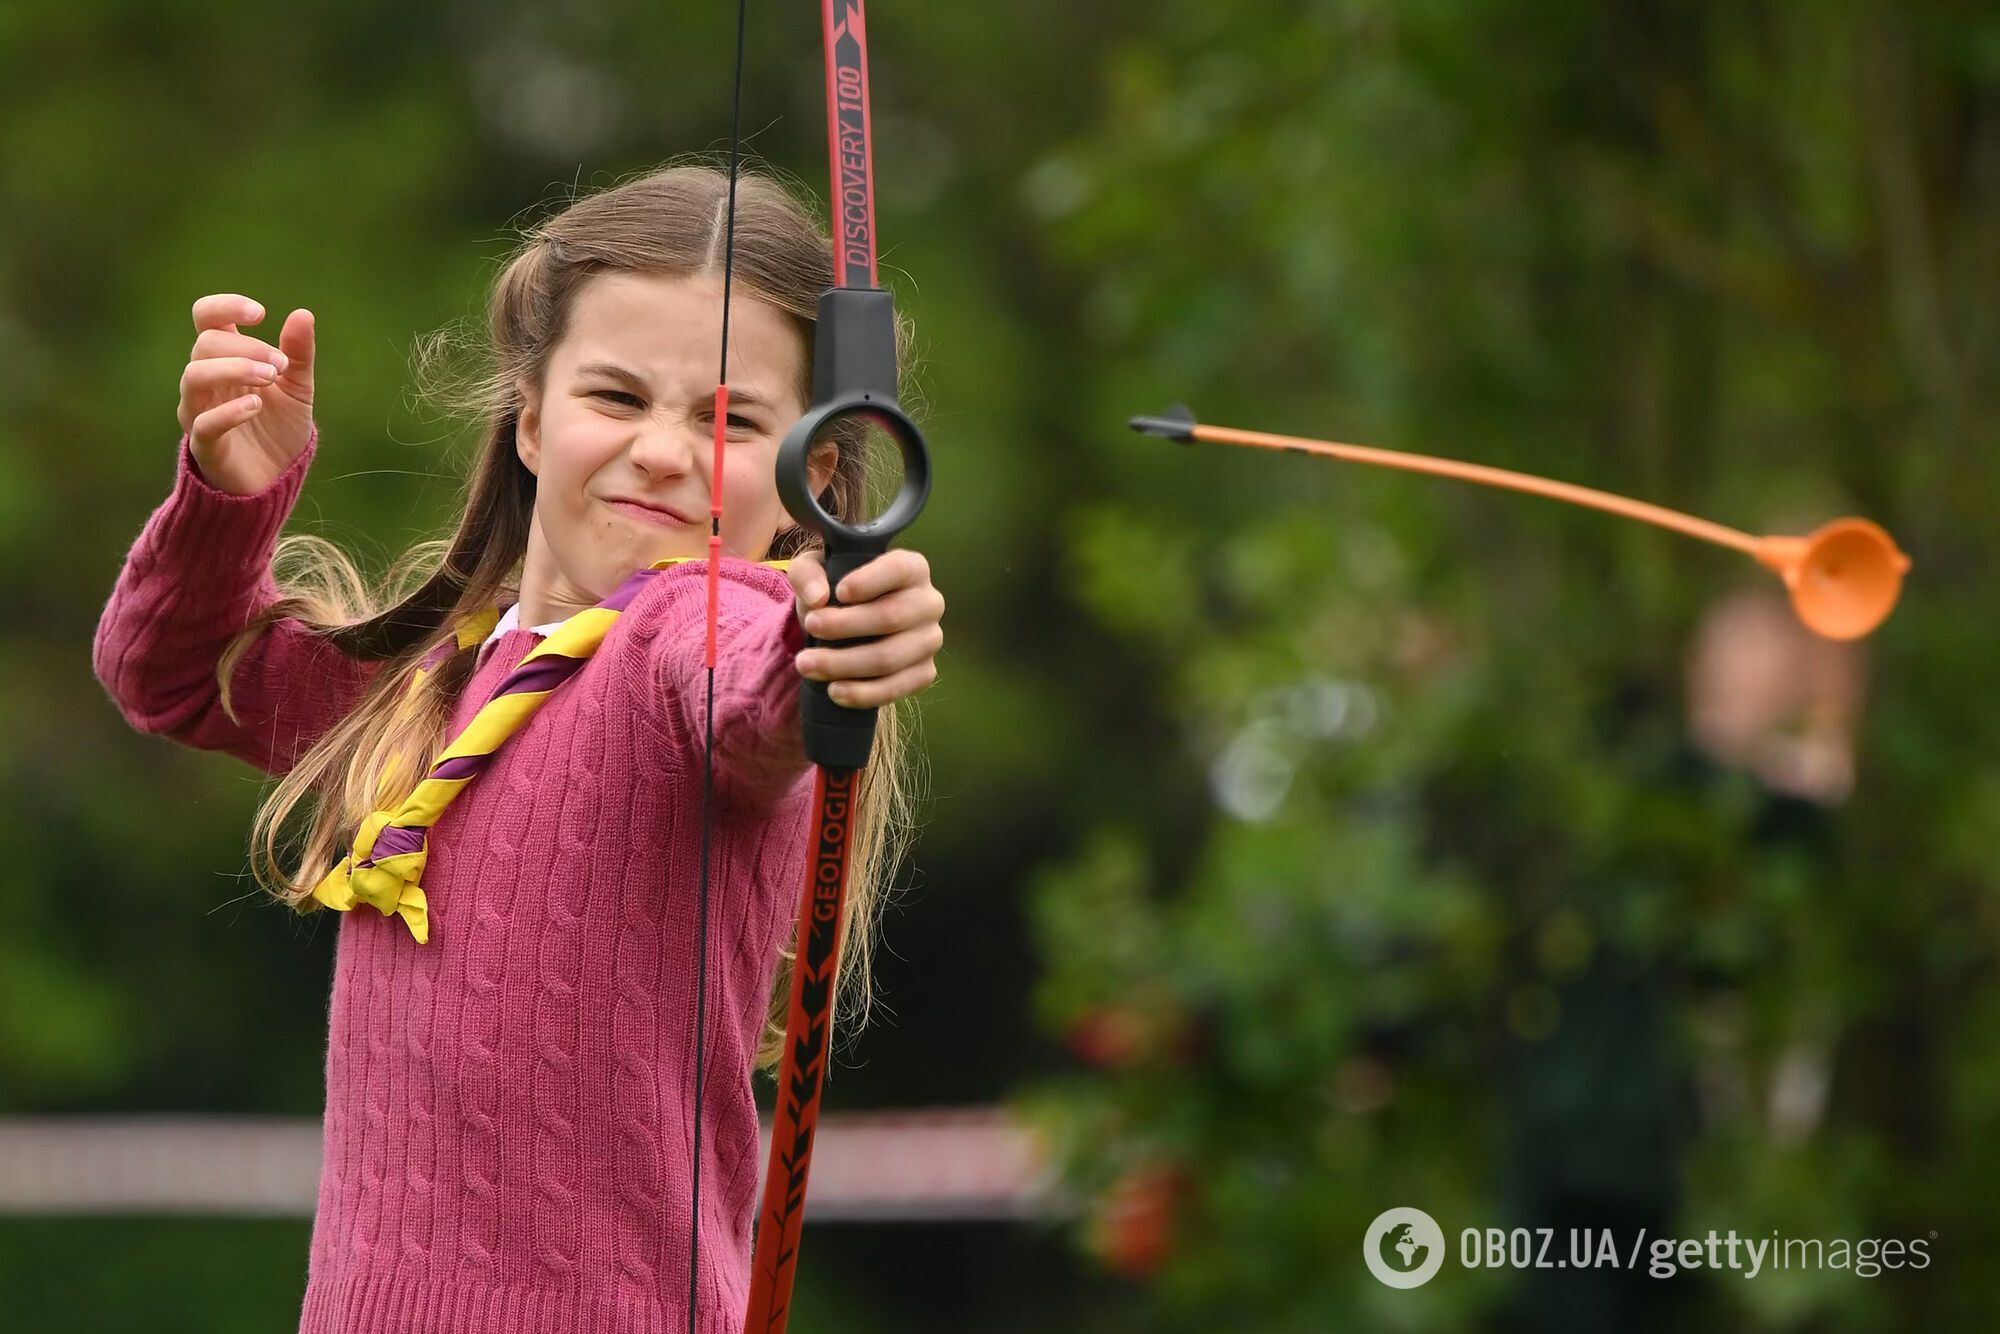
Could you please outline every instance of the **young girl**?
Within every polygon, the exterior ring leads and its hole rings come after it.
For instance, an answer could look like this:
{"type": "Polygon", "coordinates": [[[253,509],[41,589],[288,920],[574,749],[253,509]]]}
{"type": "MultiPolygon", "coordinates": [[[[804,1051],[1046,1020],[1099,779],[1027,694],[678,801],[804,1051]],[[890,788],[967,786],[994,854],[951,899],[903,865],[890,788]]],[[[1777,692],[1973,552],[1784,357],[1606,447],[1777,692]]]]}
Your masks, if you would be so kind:
{"type": "MultiPolygon", "coordinates": [[[[130,553],[95,637],[96,672],[132,725],[282,774],[255,820],[252,865],[261,882],[299,910],[342,910],[330,1012],[323,1164],[301,1328],[307,1334],[658,1331],[683,1325],[689,1292],[698,893],[704,775],[706,550],[728,178],[708,168],[673,168],[585,197],[534,231],[501,272],[489,301],[492,370],[478,397],[488,423],[454,536],[412,550],[376,597],[337,548],[315,537],[278,538],[315,451],[313,316],[293,310],[274,346],[237,329],[265,318],[250,298],[215,294],[194,304],[197,338],[182,383],[177,481],[130,553]],[[368,864],[377,837],[461,733],[491,753],[460,764],[399,876],[368,864]],[[278,839],[297,811],[304,855],[287,866],[278,839]]],[[[759,1143],[751,1067],[775,1064],[813,787],[796,714],[800,675],[829,680],[838,703],[880,707],[932,681],[944,603],[917,552],[894,549],[847,578],[830,608],[820,558],[780,505],[773,478],[776,446],[807,405],[816,302],[831,270],[830,244],[804,209],[768,179],[741,177],[736,204],[715,716],[713,835],[698,1296],[703,1329],[734,1329],[746,1302],[759,1143]],[[804,626],[823,638],[881,637],[803,652],[804,626]]],[[[895,710],[885,708],[859,791],[843,990],[865,1006],[869,926],[907,823],[895,710]]],[[[866,452],[847,440],[813,456],[814,493],[839,518],[865,518],[866,452]]]]}

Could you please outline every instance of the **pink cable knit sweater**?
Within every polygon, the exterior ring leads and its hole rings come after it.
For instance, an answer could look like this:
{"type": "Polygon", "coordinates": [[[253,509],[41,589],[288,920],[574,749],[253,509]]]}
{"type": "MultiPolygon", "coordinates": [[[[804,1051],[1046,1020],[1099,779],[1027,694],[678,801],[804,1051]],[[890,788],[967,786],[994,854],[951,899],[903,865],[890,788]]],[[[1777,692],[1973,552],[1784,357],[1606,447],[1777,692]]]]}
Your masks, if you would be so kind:
{"type": "MultiPolygon", "coordinates": [[[[694,972],[703,748],[705,565],[692,562],[658,574],[615,624],[594,657],[499,751],[495,765],[453,801],[432,832],[424,886],[430,901],[431,943],[365,904],[341,915],[330,1007],[322,1168],[301,1334],[661,1334],[686,1327],[692,1146],[694,972]]],[[[715,855],[710,890],[709,1028],[704,1099],[700,1329],[737,1331],[746,1302],[759,1138],[750,1071],[781,946],[789,940],[807,849],[812,780],[799,735],[795,654],[804,643],[783,572],[732,558],[723,564],[717,682],[715,855]]],[[[261,635],[232,676],[238,724],[220,709],[214,669],[227,638],[278,597],[269,560],[316,448],[318,436],[264,493],[232,497],[200,477],[183,436],[172,494],[143,527],[97,628],[94,670],[132,726],[281,773],[351,705],[372,673],[286,620],[261,635]]],[[[454,712],[454,736],[540,636],[516,627],[488,647],[454,712]]]]}

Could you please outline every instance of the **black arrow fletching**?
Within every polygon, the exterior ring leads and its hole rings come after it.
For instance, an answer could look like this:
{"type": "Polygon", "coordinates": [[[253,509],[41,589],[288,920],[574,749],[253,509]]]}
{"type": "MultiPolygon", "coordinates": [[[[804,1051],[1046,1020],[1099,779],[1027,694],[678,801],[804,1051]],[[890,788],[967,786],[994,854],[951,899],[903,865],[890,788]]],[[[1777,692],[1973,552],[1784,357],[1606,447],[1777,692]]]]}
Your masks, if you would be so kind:
{"type": "Polygon", "coordinates": [[[1141,433],[1189,444],[1194,442],[1193,428],[1198,424],[1190,408],[1183,404],[1172,404],[1159,415],[1139,415],[1129,419],[1130,428],[1141,433]]]}

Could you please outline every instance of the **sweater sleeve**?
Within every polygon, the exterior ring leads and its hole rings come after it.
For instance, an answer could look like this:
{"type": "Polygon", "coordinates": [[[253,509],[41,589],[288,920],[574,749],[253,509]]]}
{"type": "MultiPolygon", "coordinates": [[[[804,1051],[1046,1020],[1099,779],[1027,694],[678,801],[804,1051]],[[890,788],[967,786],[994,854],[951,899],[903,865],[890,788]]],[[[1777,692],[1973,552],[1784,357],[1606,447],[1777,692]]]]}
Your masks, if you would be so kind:
{"type": "MultiPolygon", "coordinates": [[[[738,558],[724,558],[720,568],[715,693],[715,769],[718,800],[757,809],[771,809],[810,773],[799,716],[799,675],[793,659],[806,646],[789,582],[782,571],[738,558]]],[[[626,615],[635,618],[635,632],[620,657],[643,711],[690,767],[699,770],[706,740],[707,670],[704,661],[707,595],[706,561],[697,560],[664,569],[634,600],[626,615]]]]}
{"type": "Polygon", "coordinates": [[[197,749],[225,751],[268,773],[283,773],[350,708],[378,665],[352,659],[296,620],[283,618],[265,629],[239,660],[231,680],[233,719],[222,708],[216,665],[233,636],[282,596],[270,569],[278,536],[296,501],[317,444],[317,427],[299,457],[263,491],[242,497],[222,491],[200,476],[186,434],[180,441],[173,491],[148,520],[127,557],[96,629],[93,647],[94,672],[125,719],[141,732],[166,736],[197,749]]]}

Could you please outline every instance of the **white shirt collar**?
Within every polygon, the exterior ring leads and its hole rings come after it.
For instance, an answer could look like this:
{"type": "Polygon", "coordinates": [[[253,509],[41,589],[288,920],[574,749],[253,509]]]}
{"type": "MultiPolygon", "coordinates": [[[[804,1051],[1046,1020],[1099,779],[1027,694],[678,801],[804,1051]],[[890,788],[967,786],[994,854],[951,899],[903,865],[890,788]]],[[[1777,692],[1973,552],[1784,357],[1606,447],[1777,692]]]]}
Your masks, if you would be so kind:
{"type": "MultiPolygon", "coordinates": [[[[518,602],[507,608],[480,647],[475,663],[475,669],[482,663],[487,651],[496,640],[506,633],[519,627],[518,602]]],[[[545,637],[557,630],[563,621],[531,627],[535,633],[545,637]]]]}

